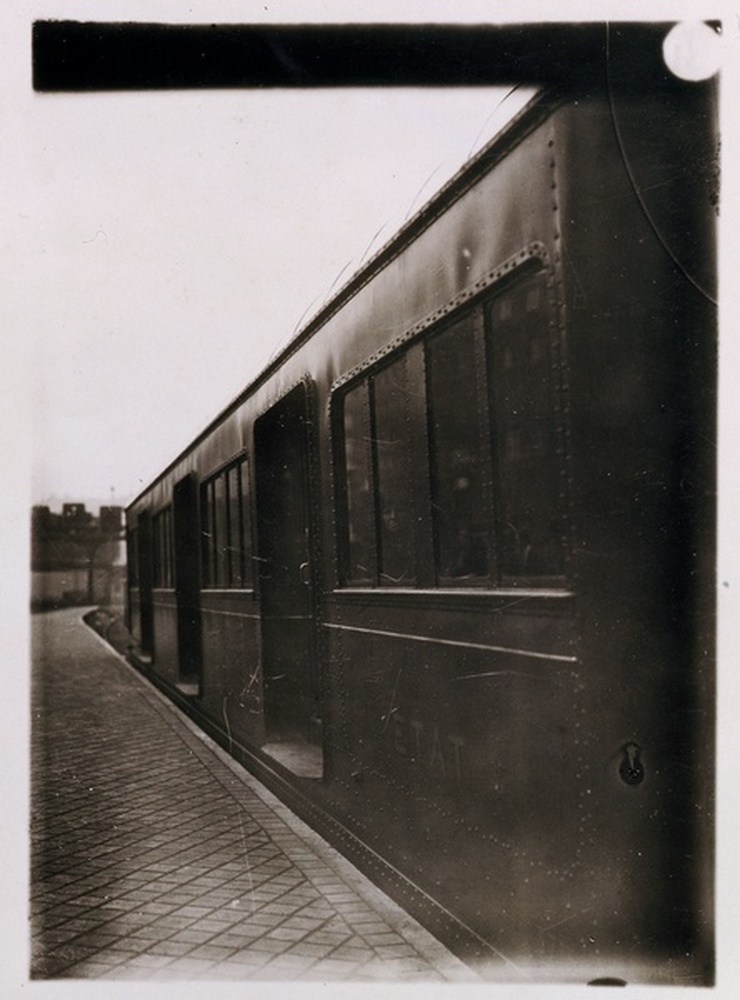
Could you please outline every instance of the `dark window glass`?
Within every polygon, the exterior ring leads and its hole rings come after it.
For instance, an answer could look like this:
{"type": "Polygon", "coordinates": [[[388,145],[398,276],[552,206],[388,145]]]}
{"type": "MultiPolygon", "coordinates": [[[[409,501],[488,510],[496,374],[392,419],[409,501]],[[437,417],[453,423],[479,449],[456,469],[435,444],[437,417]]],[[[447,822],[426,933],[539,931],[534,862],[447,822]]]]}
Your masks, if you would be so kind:
{"type": "Polygon", "coordinates": [[[161,588],[171,588],[173,584],[172,543],[172,517],[171,508],[167,508],[155,517],[153,523],[154,577],[154,586],[161,588]]]}
{"type": "Polygon", "coordinates": [[[213,504],[212,500],[213,490],[213,482],[207,482],[201,490],[201,529],[203,570],[202,575],[204,588],[213,587],[214,574],[213,513],[213,504]]]}
{"type": "Polygon", "coordinates": [[[483,488],[483,439],[476,373],[476,313],[469,313],[464,319],[428,343],[426,349],[427,389],[431,460],[432,505],[438,579],[443,582],[464,584],[485,582],[489,569],[488,547],[490,515],[483,488]]]}
{"type": "Polygon", "coordinates": [[[138,529],[134,528],[127,533],[127,569],[130,587],[138,587],[139,583],[138,533],[138,529]]]}
{"type": "Polygon", "coordinates": [[[252,586],[253,577],[250,507],[249,500],[249,481],[247,461],[242,459],[235,467],[235,475],[238,483],[240,516],[240,535],[239,544],[241,551],[241,582],[234,585],[247,587],[252,586]]]}
{"type": "Polygon", "coordinates": [[[226,491],[228,507],[228,562],[229,572],[227,580],[228,587],[243,587],[243,562],[244,558],[242,540],[243,529],[241,496],[238,466],[233,466],[224,475],[226,482],[226,491]]]}
{"type": "Polygon", "coordinates": [[[489,308],[489,359],[499,504],[499,561],[501,578],[559,576],[564,572],[563,534],[560,473],[561,465],[556,400],[556,370],[551,356],[548,293],[545,275],[537,275],[511,288],[493,301],[489,308]]]}
{"type": "Polygon", "coordinates": [[[161,586],[161,537],[160,520],[158,516],[154,517],[152,527],[152,544],[153,550],[152,583],[155,588],[161,586]]]}
{"type": "Polygon", "coordinates": [[[530,580],[541,587],[561,584],[565,568],[562,434],[559,403],[559,361],[551,323],[547,277],[538,273],[525,278],[466,311],[455,323],[427,337],[423,347],[425,379],[421,379],[421,350],[413,347],[391,364],[364,379],[344,396],[340,427],[343,443],[343,485],[347,531],[341,551],[344,583],[407,587],[433,580],[440,586],[491,586],[530,580]],[[426,519],[417,532],[417,518],[431,516],[431,531],[426,519]]]}
{"type": "Polygon", "coordinates": [[[165,555],[166,577],[165,587],[174,587],[174,559],[173,520],[172,509],[169,507],[165,514],[165,522],[166,526],[165,535],[165,555]]]}
{"type": "Polygon", "coordinates": [[[244,588],[252,585],[252,555],[248,492],[249,486],[246,460],[242,459],[217,475],[204,485],[201,495],[203,582],[205,587],[217,588],[244,588]]]}
{"type": "Polygon", "coordinates": [[[228,519],[226,485],[224,477],[220,475],[214,479],[213,505],[214,509],[214,541],[215,545],[214,560],[214,586],[219,587],[226,586],[228,581],[229,552],[228,531],[228,519]]]}
{"type": "Polygon", "coordinates": [[[347,526],[347,553],[346,582],[358,584],[371,582],[373,578],[373,552],[374,542],[371,464],[372,460],[368,384],[364,382],[348,394],[344,399],[343,418],[347,526]]]}
{"type": "Polygon", "coordinates": [[[396,362],[373,377],[374,442],[375,446],[377,511],[380,546],[380,567],[379,582],[384,585],[408,585],[414,581],[414,544],[415,534],[408,419],[408,394],[406,376],[406,359],[404,355],[396,362]]]}
{"type": "Polygon", "coordinates": [[[173,517],[172,510],[170,507],[166,512],[165,552],[166,578],[166,586],[170,587],[174,587],[174,561],[173,557],[174,553],[173,532],[173,517]]]}
{"type": "Polygon", "coordinates": [[[153,583],[155,587],[164,587],[164,564],[163,566],[164,535],[161,515],[157,515],[153,520],[153,544],[154,552],[153,583]]]}

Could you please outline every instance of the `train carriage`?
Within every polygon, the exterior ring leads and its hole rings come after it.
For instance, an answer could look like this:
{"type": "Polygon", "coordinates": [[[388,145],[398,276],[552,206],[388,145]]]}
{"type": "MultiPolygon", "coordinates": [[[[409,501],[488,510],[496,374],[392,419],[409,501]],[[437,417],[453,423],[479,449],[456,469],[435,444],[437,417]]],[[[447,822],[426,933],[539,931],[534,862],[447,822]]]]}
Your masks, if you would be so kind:
{"type": "Polygon", "coordinates": [[[678,82],[655,59],[630,66],[630,75],[537,89],[525,108],[350,280],[265,371],[129,506],[129,625],[139,645],[135,661],[209,732],[444,940],[493,979],[709,983],[712,979],[713,636],[715,329],[713,234],[716,194],[715,83],[678,82]]]}

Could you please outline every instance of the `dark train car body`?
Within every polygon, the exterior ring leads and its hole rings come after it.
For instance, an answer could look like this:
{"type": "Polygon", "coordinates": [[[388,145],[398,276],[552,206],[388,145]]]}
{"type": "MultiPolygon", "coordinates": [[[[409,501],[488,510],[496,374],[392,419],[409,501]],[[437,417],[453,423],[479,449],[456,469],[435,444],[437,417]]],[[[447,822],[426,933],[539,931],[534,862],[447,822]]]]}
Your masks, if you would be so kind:
{"type": "Polygon", "coordinates": [[[138,663],[213,736],[449,944],[494,979],[708,983],[712,977],[713,625],[715,307],[713,303],[714,84],[681,84],[662,72],[653,79],[538,92],[526,108],[367,264],[255,382],[128,509],[130,626],[140,646],[138,663]]]}

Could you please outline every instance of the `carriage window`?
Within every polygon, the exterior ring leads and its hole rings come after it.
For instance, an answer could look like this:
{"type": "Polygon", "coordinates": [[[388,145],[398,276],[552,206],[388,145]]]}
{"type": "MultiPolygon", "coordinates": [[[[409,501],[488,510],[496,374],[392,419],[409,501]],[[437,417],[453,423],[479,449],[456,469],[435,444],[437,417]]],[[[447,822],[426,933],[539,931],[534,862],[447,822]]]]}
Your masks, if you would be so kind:
{"type": "Polygon", "coordinates": [[[248,502],[248,475],[246,459],[241,459],[215,476],[203,486],[201,496],[201,528],[203,544],[203,581],[206,588],[240,588],[252,586],[252,556],[250,524],[248,502]]]}
{"type": "Polygon", "coordinates": [[[376,493],[379,542],[379,583],[386,585],[409,585],[415,577],[414,556],[414,519],[409,432],[408,395],[406,372],[406,357],[402,356],[399,360],[376,375],[372,380],[373,390],[374,440],[377,482],[376,493]]]}
{"type": "Polygon", "coordinates": [[[369,583],[374,579],[373,567],[374,563],[373,553],[374,543],[371,462],[372,457],[368,382],[364,382],[345,396],[343,414],[346,509],[347,515],[347,553],[345,574],[347,582],[356,584],[369,583]]]}
{"type": "Polygon", "coordinates": [[[482,483],[484,466],[482,459],[484,444],[476,370],[476,322],[480,316],[478,312],[469,314],[451,328],[428,342],[426,349],[427,393],[430,446],[432,496],[432,516],[435,540],[437,577],[440,582],[467,585],[486,582],[490,562],[488,549],[490,517],[482,483]]]}
{"type": "Polygon", "coordinates": [[[169,506],[153,518],[154,575],[154,586],[160,588],[170,588],[174,587],[173,561],[172,510],[169,506]]]}
{"type": "Polygon", "coordinates": [[[210,587],[214,585],[214,564],[215,542],[213,523],[213,480],[203,485],[201,492],[200,512],[202,549],[202,579],[204,587],[210,587]]]}
{"type": "Polygon", "coordinates": [[[230,585],[237,588],[251,585],[251,569],[252,565],[251,538],[247,514],[247,502],[248,490],[246,461],[241,461],[227,471],[227,487],[229,510],[229,525],[230,585]]]}
{"type": "Polygon", "coordinates": [[[563,534],[560,472],[561,452],[556,414],[556,370],[552,362],[547,285],[544,275],[538,275],[514,286],[491,303],[488,310],[488,363],[493,415],[499,510],[499,562],[501,578],[559,576],[564,572],[563,534]]]}
{"type": "Polygon", "coordinates": [[[223,474],[222,480],[224,484],[227,532],[225,542],[227,568],[225,579],[231,587],[242,587],[244,555],[240,543],[242,524],[241,500],[237,467],[232,467],[223,474]]]}
{"type": "Polygon", "coordinates": [[[346,531],[340,545],[344,584],[385,586],[491,587],[521,584],[549,587],[562,585],[565,570],[562,432],[559,397],[559,360],[553,339],[547,278],[544,272],[530,275],[498,289],[425,337],[422,351],[413,346],[386,367],[371,372],[344,395],[337,438],[344,441],[339,470],[346,531]]]}
{"type": "Polygon", "coordinates": [[[139,586],[139,570],[138,547],[138,528],[131,528],[127,534],[127,569],[130,586],[135,588],[139,586]]]}
{"type": "Polygon", "coordinates": [[[225,586],[228,580],[229,554],[228,527],[228,516],[224,475],[218,475],[213,482],[213,527],[215,539],[214,556],[214,583],[216,587],[225,586]]]}

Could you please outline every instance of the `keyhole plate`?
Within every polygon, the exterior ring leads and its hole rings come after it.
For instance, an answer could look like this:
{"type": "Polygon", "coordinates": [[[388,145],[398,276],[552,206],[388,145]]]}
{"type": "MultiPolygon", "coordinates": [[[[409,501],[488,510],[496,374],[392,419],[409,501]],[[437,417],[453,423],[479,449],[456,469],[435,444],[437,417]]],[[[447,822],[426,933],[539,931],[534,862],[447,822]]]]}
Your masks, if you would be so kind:
{"type": "Polygon", "coordinates": [[[624,745],[619,770],[620,777],[624,783],[630,786],[634,786],[638,785],[643,781],[645,774],[644,767],[641,760],[641,749],[635,742],[630,742],[624,745]]]}

